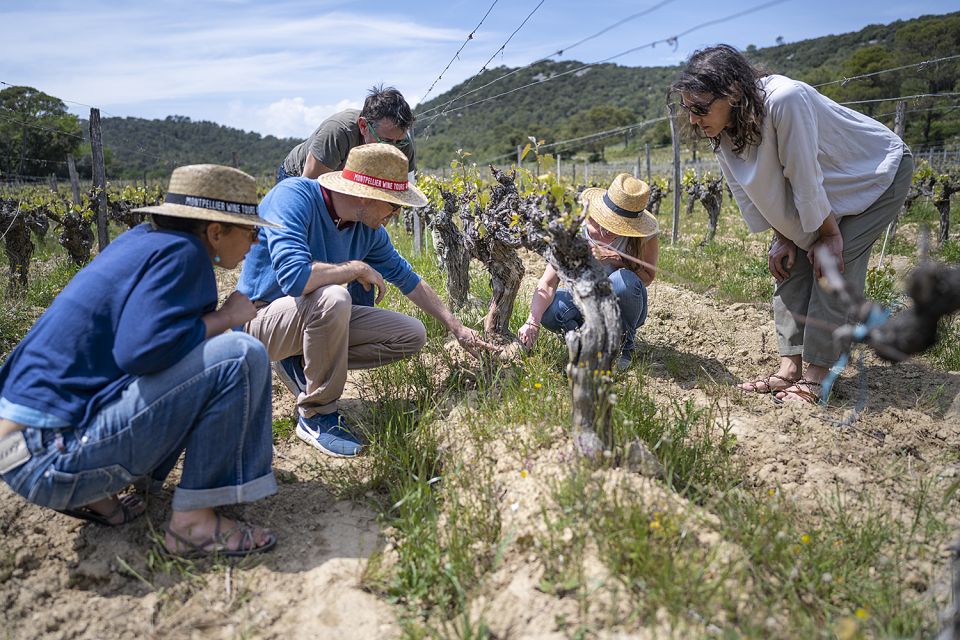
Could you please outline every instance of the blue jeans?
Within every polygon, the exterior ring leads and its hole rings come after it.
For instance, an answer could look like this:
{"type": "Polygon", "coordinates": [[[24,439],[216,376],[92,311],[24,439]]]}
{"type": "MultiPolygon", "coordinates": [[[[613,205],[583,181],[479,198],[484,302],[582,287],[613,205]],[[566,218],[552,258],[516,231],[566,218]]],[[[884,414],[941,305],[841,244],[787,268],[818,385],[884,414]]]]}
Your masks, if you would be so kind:
{"type": "MultiPolygon", "coordinates": [[[[634,271],[623,268],[612,272],[609,276],[610,284],[617,299],[621,317],[623,332],[622,354],[630,356],[635,348],[636,329],[644,324],[647,314],[647,294],[646,287],[634,271]]],[[[546,328],[562,335],[570,331],[579,329],[583,322],[582,314],[575,304],[571,293],[566,289],[557,289],[554,299],[543,315],[540,323],[546,328]]]]}
{"type": "Polygon", "coordinates": [[[253,501],[277,492],[272,469],[272,435],[270,365],[263,345],[247,334],[232,332],[208,339],[168,370],[136,378],[117,401],[103,409],[83,428],[38,428],[30,425],[23,431],[32,457],[24,464],[1,477],[15,491],[32,503],[56,509],[75,508],[115,494],[142,476],[162,481],[171,472],[182,452],[186,451],[180,483],[173,496],[173,510],[181,511],[253,501]]]}

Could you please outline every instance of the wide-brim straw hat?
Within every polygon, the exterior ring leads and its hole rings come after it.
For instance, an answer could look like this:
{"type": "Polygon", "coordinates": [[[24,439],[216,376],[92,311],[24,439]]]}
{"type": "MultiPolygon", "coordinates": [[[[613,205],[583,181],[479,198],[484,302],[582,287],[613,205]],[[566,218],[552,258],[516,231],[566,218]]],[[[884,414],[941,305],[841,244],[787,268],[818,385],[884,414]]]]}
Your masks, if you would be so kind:
{"type": "Polygon", "coordinates": [[[380,143],[370,143],[355,147],[350,150],[343,170],[326,173],[319,176],[318,180],[322,186],[330,190],[358,197],[371,198],[409,207],[424,207],[428,201],[427,197],[415,186],[409,183],[408,178],[409,161],[403,153],[391,145],[380,143]]]}
{"type": "Polygon", "coordinates": [[[177,167],[173,171],[163,204],[133,209],[138,212],[227,223],[235,225],[281,228],[283,227],[258,216],[257,206],[258,202],[255,178],[235,168],[210,163],[177,167]]]}
{"type": "Polygon", "coordinates": [[[624,172],[616,176],[608,189],[594,188],[584,189],[580,199],[587,207],[588,215],[605,229],[620,236],[633,237],[643,237],[657,234],[659,227],[656,218],[646,210],[651,188],[644,182],[624,172]]]}

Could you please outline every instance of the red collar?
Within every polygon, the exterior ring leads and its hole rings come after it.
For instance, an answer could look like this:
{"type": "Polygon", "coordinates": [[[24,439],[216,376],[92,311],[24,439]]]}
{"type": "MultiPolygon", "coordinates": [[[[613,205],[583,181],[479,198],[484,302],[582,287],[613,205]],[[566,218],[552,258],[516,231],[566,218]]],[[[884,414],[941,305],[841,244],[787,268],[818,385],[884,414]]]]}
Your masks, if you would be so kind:
{"type": "Polygon", "coordinates": [[[353,225],[353,221],[348,221],[344,220],[336,213],[331,196],[327,189],[320,185],[321,194],[331,219],[338,230],[348,228],[353,225]]]}

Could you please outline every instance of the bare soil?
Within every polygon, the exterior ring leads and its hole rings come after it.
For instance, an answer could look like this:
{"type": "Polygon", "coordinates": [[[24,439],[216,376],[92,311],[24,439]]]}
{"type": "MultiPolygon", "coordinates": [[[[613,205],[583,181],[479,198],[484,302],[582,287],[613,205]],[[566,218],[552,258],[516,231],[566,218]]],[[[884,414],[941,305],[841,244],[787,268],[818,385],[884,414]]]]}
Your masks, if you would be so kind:
{"type": "MultiPolygon", "coordinates": [[[[277,443],[275,465],[281,483],[277,496],[231,511],[253,522],[268,524],[280,535],[277,549],[261,558],[233,565],[228,563],[162,566],[156,542],[168,515],[171,483],[149,501],[148,516],[118,529],[103,529],[26,503],[4,486],[0,488],[0,636],[15,638],[193,637],[324,638],[388,638],[400,635],[399,608],[363,589],[360,581],[368,556],[389,546],[375,513],[361,502],[338,501],[316,469],[357,463],[324,458],[292,436],[277,443]]],[[[866,358],[866,410],[852,429],[832,424],[852,408],[861,394],[859,373],[851,366],[838,384],[830,408],[774,404],[768,396],[735,392],[731,384],[776,370],[775,339],[769,305],[721,304],[706,296],[659,282],[650,291],[651,316],[641,331],[647,374],[645,385],[659,398],[713,407],[737,437],[737,456],[744,466],[748,483],[782,492],[813,513],[826,500],[842,499],[850,508],[868,509],[879,500],[908,516],[917,484],[925,479],[944,484],[960,474],[960,372],[939,372],[918,361],[894,367],[866,358]]],[[[574,599],[549,595],[538,588],[544,571],[528,544],[540,529],[550,479],[558,475],[573,452],[563,436],[523,460],[506,447],[458,453],[467,464],[484,465],[493,472],[505,544],[503,559],[474,591],[470,616],[484,619],[501,638],[566,638],[557,620],[599,621],[618,606],[612,594],[598,589],[596,605],[584,612],[574,599]]],[[[739,552],[716,532],[715,518],[672,493],[660,481],[617,469],[602,471],[612,486],[627,487],[653,510],[682,512],[698,524],[693,531],[699,542],[729,556],[739,552]]],[[[946,600],[946,539],[930,541],[929,550],[910,567],[911,589],[946,600]]],[[[695,624],[680,629],[660,615],[638,627],[609,631],[609,637],[701,636],[709,630],[695,624]]],[[[291,415],[294,399],[275,383],[274,416],[291,415]]],[[[536,258],[528,258],[522,297],[528,294],[542,267],[536,258]]],[[[457,438],[463,406],[448,415],[445,438],[457,438]]],[[[355,388],[349,388],[346,411],[364,410],[355,388]]],[[[588,561],[592,581],[604,584],[603,565],[588,561]]],[[[952,531],[960,534],[960,513],[945,514],[952,531]]]]}

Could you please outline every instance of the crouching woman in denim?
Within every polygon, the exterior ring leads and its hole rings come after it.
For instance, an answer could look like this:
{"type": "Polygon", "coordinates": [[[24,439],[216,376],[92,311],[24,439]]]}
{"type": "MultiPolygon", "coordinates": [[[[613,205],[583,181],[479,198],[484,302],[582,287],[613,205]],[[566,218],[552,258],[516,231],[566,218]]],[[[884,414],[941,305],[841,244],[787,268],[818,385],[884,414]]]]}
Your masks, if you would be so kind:
{"type": "MultiPolygon", "coordinates": [[[[583,231],[592,246],[594,255],[608,273],[612,289],[617,298],[622,322],[622,349],[616,365],[620,370],[629,367],[635,346],[636,331],[645,321],[647,313],[647,288],[654,279],[658,254],[658,222],[645,208],[649,199],[650,190],[647,184],[625,173],[617,176],[608,189],[590,188],[583,191],[582,200],[587,210],[583,231]]],[[[526,348],[532,348],[537,339],[541,325],[561,335],[579,328],[583,322],[582,312],[576,307],[569,289],[559,288],[559,275],[549,264],[534,290],[529,317],[519,331],[519,339],[526,348]]]]}
{"type": "Polygon", "coordinates": [[[277,540],[272,531],[221,517],[213,507],[257,500],[277,492],[272,469],[270,365],[262,343],[243,333],[227,330],[255,318],[253,303],[235,291],[217,310],[217,287],[213,265],[231,269],[238,265],[257,238],[257,225],[271,225],[257,215],[255,179],[238,170],[214,165],[192,165],[174,170],[164,204],[138,210],[152,215],[152,220],[120,235],[65,287],[0,369],[0,476],[11,488],[30,502],[106,526],[119,526],[142,514],[145,506],[136,495],[116,495],[137,479],[163,480],[185,453],[164,542],[167,551],[181,555],[243,555],[272,548],[277,540]]]}

